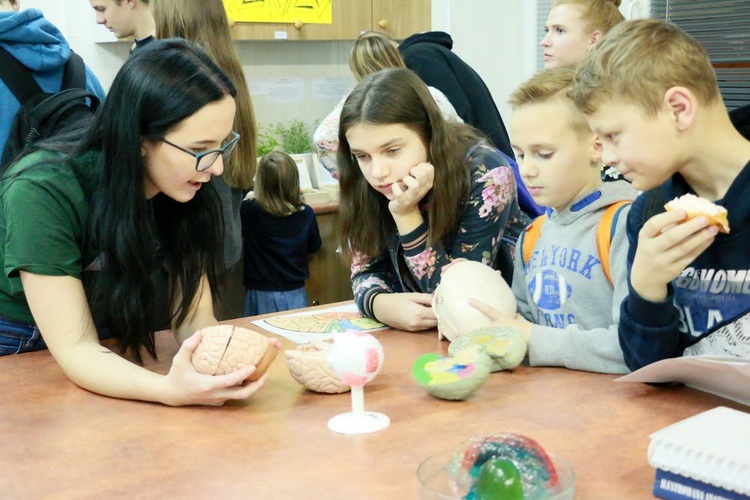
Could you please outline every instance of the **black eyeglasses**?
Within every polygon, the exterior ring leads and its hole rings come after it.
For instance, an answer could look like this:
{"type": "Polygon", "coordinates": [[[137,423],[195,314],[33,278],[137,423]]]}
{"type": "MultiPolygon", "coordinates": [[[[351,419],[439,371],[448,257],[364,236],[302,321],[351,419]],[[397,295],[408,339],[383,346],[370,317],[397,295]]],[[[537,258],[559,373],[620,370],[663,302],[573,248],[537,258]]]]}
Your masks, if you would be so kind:
{"type": "Polygon", "coordinates": [[[225,162],[235,147],[240,137],[240,135],[232,130],[230,139],[218,149],[197,153],[173,143],[164,138],[161,139],[161,141],[182,151],[192,156],[196,159],[196,171],[204,171],[208,169],[213,165],[220,155],[222,155],[225,162]]]}

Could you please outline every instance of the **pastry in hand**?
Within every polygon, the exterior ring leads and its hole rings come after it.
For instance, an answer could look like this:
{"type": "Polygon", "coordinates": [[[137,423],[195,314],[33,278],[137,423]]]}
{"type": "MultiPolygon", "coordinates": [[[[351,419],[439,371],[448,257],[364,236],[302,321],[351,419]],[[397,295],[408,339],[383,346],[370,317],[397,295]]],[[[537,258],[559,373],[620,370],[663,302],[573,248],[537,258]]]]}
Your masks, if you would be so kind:
{"type": "Polygon", "coordinates": [[[688,220],[701,216],[707,217],[709,225],[717,225],[719,232],[728,233],[730,232],[728,220],[728,213],[726,209],[709,201],[692,194],[687,194],[672,200],[665,205],[666,211],[672,211],[681,209],[686,211],[688,220]]]}

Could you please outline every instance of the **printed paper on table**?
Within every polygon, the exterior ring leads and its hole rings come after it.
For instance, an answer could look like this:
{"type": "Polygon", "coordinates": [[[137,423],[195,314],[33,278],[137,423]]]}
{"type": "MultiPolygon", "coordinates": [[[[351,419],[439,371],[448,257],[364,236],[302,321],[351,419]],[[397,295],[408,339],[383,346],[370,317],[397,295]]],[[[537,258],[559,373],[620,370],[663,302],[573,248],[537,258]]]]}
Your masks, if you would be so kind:
{"type": "Polygon", "coordinates": [[[299,344],[322,340],[331,339],[338,333],[348,330],[371,332],[386,329],[385,325],[373,319],[363,317],[354,304],[296,314],[282,315],[254,321],[254,325],[281,336],[299,344]]]}
{"type": "Polygon", "coordinates": [[[617,379],[620,382],[634,382],[653,383],[676,382],[750,406],[750,359],[745,358],[710,356],[686,356],[658,361],[617,379]]]}

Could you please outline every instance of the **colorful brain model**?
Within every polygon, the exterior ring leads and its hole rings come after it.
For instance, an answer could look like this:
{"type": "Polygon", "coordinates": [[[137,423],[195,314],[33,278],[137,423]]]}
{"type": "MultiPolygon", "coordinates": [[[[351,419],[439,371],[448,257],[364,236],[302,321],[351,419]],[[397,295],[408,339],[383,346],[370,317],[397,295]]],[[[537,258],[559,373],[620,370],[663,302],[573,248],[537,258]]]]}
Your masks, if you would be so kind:
{"type": "Polygon", "coordinates": [[[334,394],[348,392],[351,386],[344,384],[340,377],[328,366],[327,359],[331,344],[323,342],[315,345],[309,344],[298,345],[297,349],[285,351],[286,364],[293,378],[300,384],[308,389],[316,392],[334,394]]]}
{"type": "Polygon", "coordinates": [[[419,356],[412,367],[412,374],[416,381],[432,395],[440,399],[453,400],[464,400],[484,384],[490,372],[491,360],[479,345],[472,345],[462,350],[449,357],[442,357],[437,354],[429,353],[419,356]]]}
{"type": "Polygon", "coordinates": [[[457,448],[449,465],[449,470],[458,483],[470,481],[470,491],[464,498],[468,500],[480,500],[490,498],[520,499],[525,498],[546,498],[560,486],[558,474],[550,458],[537,441],[519,434],[503,433],[471,438],[457,448]]]}
{"type": "Polygon", "coordinates": [[[277,353],[277,349],[271,346],[268,339],[259,333],[243,328],[230,325],[219,325],[201,329],[202,339],[193,353],[191,361],[196,370],[201,373],[211,375],[218,375],[230,373],[249,365],[256,365],[256,371],[247,379],[251,381],[259,379],[265,372],[277,353]]]}
{"type": "Polygon", "coordinates": [[[492,361],[491,372],[515,369],[523,360],[527,351],[527,342],[519,331],[513,328],[497,326],[489,326],[470,331],[458,337],[450,343],[448,350],[449,354],[454,355],[472,345],[480,346],[492,361]]]}

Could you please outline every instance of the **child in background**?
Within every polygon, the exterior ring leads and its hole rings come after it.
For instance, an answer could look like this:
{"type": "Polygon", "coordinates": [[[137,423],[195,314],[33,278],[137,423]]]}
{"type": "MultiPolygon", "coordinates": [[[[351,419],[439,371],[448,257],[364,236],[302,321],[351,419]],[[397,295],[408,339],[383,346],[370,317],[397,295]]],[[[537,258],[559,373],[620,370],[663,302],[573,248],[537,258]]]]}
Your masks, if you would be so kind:
{"type": "Polygon", "coordinates": [[[243,201],[240,210],[244,248],[244,276],[243,281],[246,291],[243,311],[245,316],[250,316],[305,307],[309,305],[304,281],[309,277],[308,254],[316,252],[321,246],[321,240],[315,215],[311,207],[301,202],[299,175],[295,161],[288,154],[278,151],[273,151],[262,158],[258,164],[255,182],[254,197],[243,201]]]}
{"type": "Polygon", "coordinates": [[[149,4],[149,0],[128,0],[124,2],[120,0],[88,0],[96,14],[96,23],[104,26],[108,29],[119,39],[131,37],[135,40],[130,49],[131,54],[141,49],[154,40],[154,21],[149,4]]]}
{"type": "MultiPolygon", "coordinates": [[[[544,50],[544,69],[550,69],[567,66],[577,66],[585,57],[590,49],[615,26],[625,20],[618,8],[622,0],[555,0],[545,25],[546,34],[540,43],[544,50]]],[[[614,166],[602,165],[602,180],[607,181],[623,180],[614,166]]]]}
{"type": "Polygon", "coordinates": [[[622,304],[619,333],[627,365],[633,370],[662,359],[691,354],[750,356],[750,346],[745,333],[750,325],[750,277],[750,203],[747,195],[750,182],[750,143],[734,128],[728,116],[710,60],[701,45],[673,24],[644,19],[619,24],[589,55],[577,72],[572,97],[604,144],[604,160],[613,165],[638,189],[646,191],[634,201],[626,227],[630,245],[628,260],[630,290],[622,304]],[[717,234],[717,226],[709,226],[706,217],[687,218],[685,210],[664,212],[664,203],[690,192],[727,209],[731,234],[717,234]]]}
{"type": "Polygon", "coordinates": [[[582,113],[576,109],[567,94],[576,70],[564,67],[539,73],[523,84],[512,94],[510,102],[514,110],[510,126],[511,140],[524,182],[537,203],[548,207],[545,220],[535,222],[539,230],[538,239],[529,247],[535,234],[528,228],[516,248],[512,289],[517,300],[519,314],[517,318],[506,317],[478,302],[472,304],[491,318],[494,324],[518,328],[528,340],[528,356],[531,366],[563,366],[568,368],[608,373],[627,373],[618,339],[619,304],[627,293],[626,264],[627,244],[625,228],[628,206],[614,207],[611,228],[606,230],[606,236],[613,234],[610,251],[605,256],[597,241],[599,228],[609,207],[618,202],[633,200],[637,193],[626,181],[602,183],[598,170],[601,160],[601,146],[582,113]],[[609,267],[602,262],[609,258],[609,267]]]}
{"type": "Polygon", "coordinates": [[[514,173],[507,158],[466,124],[445,121],[423,81],[409,70],[399,68],[381,70],[362,79],[346,100],[341,113],[338,161],[341,193],[339,210],[341,247],[352,259],[352,280],[355,302],[363,313],[395,328],[412,331],[434,328],[437,321],[431,305],[431,295],[439,282],[442,268],[457,258],[474,260],[502,269],[507,281],[512,275],[510,248],[527,221],[518,205],[514,173]]]}

